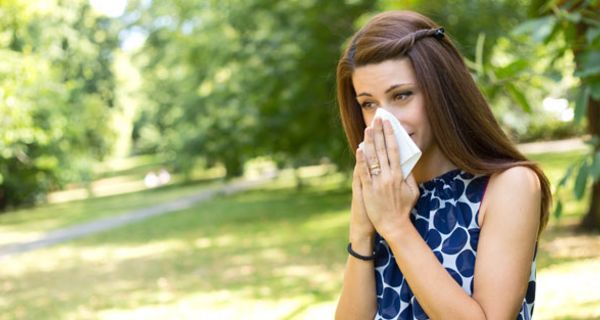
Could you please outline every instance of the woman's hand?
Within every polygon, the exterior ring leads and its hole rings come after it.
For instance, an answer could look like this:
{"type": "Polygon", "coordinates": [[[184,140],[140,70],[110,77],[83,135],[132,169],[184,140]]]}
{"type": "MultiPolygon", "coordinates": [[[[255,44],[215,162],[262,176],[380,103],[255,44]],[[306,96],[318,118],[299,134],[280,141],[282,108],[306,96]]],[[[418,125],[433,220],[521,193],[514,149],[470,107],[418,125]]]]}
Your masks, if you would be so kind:
{"type": "Polygon", "coordinates": [[[363,199],[363,192],[359,175],[359,171],[360,169],[358,161],[354,168],[352,182],[352,199],[351,210],[350,233],[351,242],[360,240],[361,239],[368,239],[372,237],[375,231],[375,229],[368,217],[363,199]]]}
{"type": "Polygon", "coordinates": [[[399,150],[391,125],[388,121],[383,122],[378,117],[373,127],[366,127],[365,134],[364,152],[361,150],[357,151],[357,166],[362,188],[363,199],[368,217],[376,229],[383,237],[401,229],[410,223],[409,216],[411,211],[419,197],[419,191],[417,183],[411,173],[405,181],[401,170],[399,150]],[[380,170],[370,169],[374,164],[379,164],[380,170]]]}

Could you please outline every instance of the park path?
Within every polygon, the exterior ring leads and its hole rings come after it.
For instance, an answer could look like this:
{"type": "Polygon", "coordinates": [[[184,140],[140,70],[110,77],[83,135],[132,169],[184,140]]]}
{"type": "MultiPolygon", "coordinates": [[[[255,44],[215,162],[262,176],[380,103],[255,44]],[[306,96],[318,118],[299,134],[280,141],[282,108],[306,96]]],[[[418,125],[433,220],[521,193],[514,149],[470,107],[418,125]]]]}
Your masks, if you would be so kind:
{"type": "MultiPolygon", "coordinates": [[[[104,218],[93,221],[55,230],[47,233],[35,240],[25,242],[8,244],[0,247],[0,259],[17,254],[35,250],[89,235],[109,230],[156,216],[174,212],[189,208],[199,202],[207,200],[219,194],[231,194],[249,189],[271,180],[274,176],[267,176],[254,180],[242,180],[230,183],[218,189],[205,190],[201,192],[165,203],[135,210],[117,216],[104,218]]],[[[546,152],[560,152],[585,149],[586,145],[581,138],[522,144],[518,146],[520,151],[530,154],[546,152]]]]}
{"type": "Polygon", "coordinates": [[[589,147],[583,141],[588,138],[586,137],[582,138],[574,138],[561,140],[536,142],[520,144],[518,145],[518,149],[522,152],[528,154],[533,154],[549,152],[564,152],[576,150],[584,150],[589,147]]]}
{"type": "Polygon", "coordinates": [[[198,203],[212,198],[217,195],[223,194],[227,195],[232,194],[252,188],[271,180],[275,176],[265,176],[251,180],[241,180],[230,183],[222,187],[202,191],[193,195],[184,197],[161,204],[130,211],[117,216],[103,218],[89,222],[58,229],[49,232],[34,240],[24,242],[8,244],[0,247],[0,259],[10,256],[31,251],[97,233],[109,230],[146,219],[152,217],[187,209],[198,203]]]}

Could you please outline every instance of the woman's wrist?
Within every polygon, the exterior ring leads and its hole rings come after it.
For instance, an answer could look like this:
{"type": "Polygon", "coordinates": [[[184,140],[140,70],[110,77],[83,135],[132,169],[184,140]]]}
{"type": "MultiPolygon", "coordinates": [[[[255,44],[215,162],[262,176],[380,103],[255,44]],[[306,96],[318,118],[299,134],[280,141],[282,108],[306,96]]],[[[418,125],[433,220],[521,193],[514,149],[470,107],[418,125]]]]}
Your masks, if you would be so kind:
{"type": "Polygon", "coordinates": [[[368,257],[373,255],[374,247],[373,241],[350,241],[349,245],[348,245],[351,250],[357,254],[368,257]]]}
{"type": "Polygon", "coordinates": [[[414,226],[408,217],[405,219],[400,220],[392,223],[388,223],[384,226],[378,230],[382,237],[387,240],[392,240],[390,239],[401,237],[404,235],[406,235],[409,228],[414,228],[414,226]]]}
{"type": "Polygon", "coordinates": [[[375,231],[374,228],[359,228],[351,225],[350,228],[349,237],[349,241],[352,242],[371,242],[374,238],[375,231]]]}
{"type": "Polygon", "coordinates": [[[365,256],[368,256],[372,254],[374,246],[374,232],[364,232],[366,231],[356,232],[358,231],[352,232],[351,230],[349,237],[349,242],[351,243],[353,251],[365,256]]]}

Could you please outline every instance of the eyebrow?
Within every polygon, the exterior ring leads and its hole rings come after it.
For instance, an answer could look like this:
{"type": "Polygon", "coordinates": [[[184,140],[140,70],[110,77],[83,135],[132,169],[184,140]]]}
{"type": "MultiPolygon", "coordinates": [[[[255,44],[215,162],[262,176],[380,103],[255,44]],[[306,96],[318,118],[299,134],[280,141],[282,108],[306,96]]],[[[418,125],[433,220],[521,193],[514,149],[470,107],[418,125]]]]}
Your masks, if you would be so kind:
{"type": "MultiPolygon", "coordinates": [[[[400,87],[405,86],[412,85],[412,83],[401,83],[399,84],[395,84],[389,87],[384,93],[386,94],[392,90],[397,88],[400,87]]],[[[373,96],[369,93],[363,92],[359,94],[358,93],[357,97],[363,96],[367,96],[371,97],[373,96]]]]}

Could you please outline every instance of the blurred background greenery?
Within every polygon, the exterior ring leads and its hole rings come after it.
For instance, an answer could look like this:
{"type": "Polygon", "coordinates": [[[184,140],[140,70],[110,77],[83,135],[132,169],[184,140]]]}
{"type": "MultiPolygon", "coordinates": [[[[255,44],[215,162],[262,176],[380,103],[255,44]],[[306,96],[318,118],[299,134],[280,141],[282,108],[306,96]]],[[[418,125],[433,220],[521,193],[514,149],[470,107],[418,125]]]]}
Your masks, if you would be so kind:
{"type": "Polygon", "coordinates": [[[600,266],[600,185],[599,121],[600,117],[600,1],[487,0],[483,1],[297,0],[122,0],[0,0],[0,247],[34,239],[59,228],[156,205],[223,186],[229,180],[275,169],[279,176],[258,189],[233,196],[222,195],[183,211],[46,249],[7,258],[0,264],[0,313],[11,319],[152,318],[255,318],[259,319],[330,318],[341,284],[350,195],[349,172],[353,162],[338,118],[335,97],[335,68],[342,49],[352,34],[371,16],[385,9],[411,9],[429,16],[444,27],[464,55],[471,72],[486,95],[499,122],[516,144],[575,138],[570,148],[525,153],[542,165],[552,182],[556,199],[550,226],[543,238],[539,264],[541,272],[537,316],[546,319],[589,319],[600,317],[600,279],[589,270],[600,266]],[[149,172],[169,171],[169,182],[158,188],[148,188],[149,172]]]}

